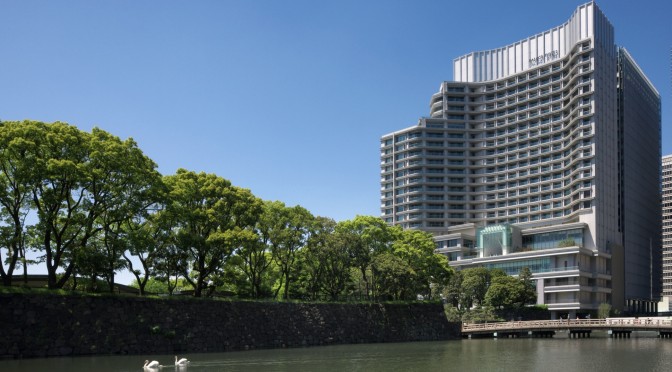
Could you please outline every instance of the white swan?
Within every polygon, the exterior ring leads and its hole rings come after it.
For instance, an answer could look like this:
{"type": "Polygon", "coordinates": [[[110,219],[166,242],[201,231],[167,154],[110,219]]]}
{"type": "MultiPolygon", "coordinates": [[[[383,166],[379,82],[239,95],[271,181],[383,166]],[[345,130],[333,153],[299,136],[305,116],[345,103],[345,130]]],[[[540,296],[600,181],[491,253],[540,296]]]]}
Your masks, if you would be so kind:
{"type": "Polygon", "coordinates": [[[158,361],[154,361],[150,362],[147,360],[145,360],[145,362],[143,366],[143,369],[158,369],[160,366],[158,361]]]}
{"type": "Polygon", "coordinates": [[[185,358],[179,359],[179,361],[177,356],[175,356],[175,365],[178,366],[185,366],[189,364],[191,362],[185,358]]]}

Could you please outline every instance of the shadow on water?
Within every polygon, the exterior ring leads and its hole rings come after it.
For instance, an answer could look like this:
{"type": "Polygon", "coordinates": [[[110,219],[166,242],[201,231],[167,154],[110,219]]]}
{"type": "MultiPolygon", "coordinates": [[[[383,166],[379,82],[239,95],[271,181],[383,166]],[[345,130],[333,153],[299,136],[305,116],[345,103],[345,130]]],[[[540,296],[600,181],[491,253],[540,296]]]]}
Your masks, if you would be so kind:
{"type": "Polygon", "coordinates": [[[176,368],[170,364],[174,361],[174,355],[110,356],[13,360],[0,360],[0,372],[21,371],[142,371],[144,359],[155,360],[167,365],[161,371],[274,371],[317,371],[321,372],[342,371],[503,371],[583,371],[588,370],[592,372],[632,370],[647,371],[668,371],[668,361],[672,359],[672,339],[657,339],[654,334],[636,333],[629,339],[611,339],[604,333],[594,332],[590,339],[570,339],[567,334],[559,333],[553,338],[541,339],[526,338],[516,339],[480,339],[456,341],[345,345],[292,349],[258,350],[254,351],[179,355],[191,359],[191,364],[186,368],[176,368]]]}

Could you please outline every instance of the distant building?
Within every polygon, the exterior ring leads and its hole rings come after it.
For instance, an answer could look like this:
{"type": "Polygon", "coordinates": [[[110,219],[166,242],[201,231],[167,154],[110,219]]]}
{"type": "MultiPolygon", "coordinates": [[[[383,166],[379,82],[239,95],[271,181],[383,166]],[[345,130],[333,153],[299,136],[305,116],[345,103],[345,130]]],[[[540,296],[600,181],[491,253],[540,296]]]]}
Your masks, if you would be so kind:
{"type": "Polygon", "coordinates": [[[663,281],[662,296],[670,298],[672,295],[672,155],[667,155],[662,157],[662,248],[663,256],[662,260],[663,264],[663,281]]]}
{"type": "Polygon", "coordinates": [[[661,154],[661,115],[659,94],[626,50],[615,46],[613,26],[593,1],[578,7],[566,23],[501,48],[470,53],[453,60],[453,81],[443,82],[430,101],[430,116],[421,118],[417,125],[381,136],[381,213],[387,223],[434,233],[438,251],[447,255],[455,269],[479,266],[502,269],[514,276],[524,267],[530,267],[537,282],[538,304],[547,304],[555,316],[595,311],[602,302],[633,313],[655,313],[661,290],[660,158],[661,154]]]}

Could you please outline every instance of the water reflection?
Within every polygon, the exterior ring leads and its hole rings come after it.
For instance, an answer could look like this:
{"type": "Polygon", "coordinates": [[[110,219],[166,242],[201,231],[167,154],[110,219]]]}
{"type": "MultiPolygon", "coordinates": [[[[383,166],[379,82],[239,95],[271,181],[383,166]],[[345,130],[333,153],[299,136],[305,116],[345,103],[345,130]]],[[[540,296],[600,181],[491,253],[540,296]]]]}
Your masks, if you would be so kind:
{"type": "Polygon", "coordinates": [[[651,371],[667,371],[667,361],[672,360],[672,340],[655,338],[651,335],[633,335],[632,339],[612,339],[596,333],[589,339],[569,339],[561,333],[552,339],[486,339],[440,342],[346,345],[308,348],[182,355],[192,362],[186,367],[174,367],[175,355],[115,356],[13,360],[0,360],[0,371],[6,372],[13,371],[143,371],[144,359],[159,361],[164,367],[153,371],[228,371],[317,371],[321,372],[342,371],[479,371],[589,371],[593,372],[630,370],[651,371]]]}

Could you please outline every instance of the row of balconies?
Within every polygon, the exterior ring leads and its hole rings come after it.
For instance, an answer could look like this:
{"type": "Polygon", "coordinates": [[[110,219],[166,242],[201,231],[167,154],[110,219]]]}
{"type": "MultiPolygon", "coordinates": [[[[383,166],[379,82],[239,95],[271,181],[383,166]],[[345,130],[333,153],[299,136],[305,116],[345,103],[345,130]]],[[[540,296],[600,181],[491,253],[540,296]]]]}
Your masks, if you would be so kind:
{"type": "MultiPolygon", "coordinates": [[[[520,153],[511,154],[506,149],[493,155],[480,155],[486,159],[475,160],[471,162],[471,166],[465,167],[482,166],[501,164],[496,169],[480,171],[480,169],[472,170],[473,174],[507,172],[515,169],[519,170],[532,167],[538,164],[564,159],[566,163],[570,159],[574,160],[593,157],[590,145],[579,146],[579,141],[584,141],[592,136],[592,132],[587,132],[582,129],[580,133],[576,132],[571,141],[565,144],[565,148],[571,145],[573,148],[567,154],[561,154],[563,148],[558,148],[560,139],[553,141],[541,141],[531,148],[532,154],[528,155],[528,149],[523,157],[531,156],[536,157],[529,160],[523,160],[521,166],[520,153]],[[535,151],[543,150],[543,146],[548,144],[548,151],[541,153],[535,151]],[[493,156],[499,156],[499,159],[489,158],[493,156]],[[506,154],[506,158],[500,156],[506,154]],[[541,156],[547,154],[547,156],[541,156]]],[[[382,159],[381,165],[384,173],[388,173],[392,172],[391,165],[395,162],[395,169],[402,169],[406,167],[418,165],[419,166],[440,166],[436,160],[429,159],[423,162],[424,157],[429,155],[417,150],[410,155],[406,159],[393,160],[392,153],[382,159]],[[406,161],[412,158],[416,160],[406,161]],[[398,162],[401,160],[403,164],[398,162]]],[[[446,157],[445,153],[437,156],[441,157],[446,157]]],[[[448,153],[453,158],[456,155],[448,153]]],[[[450,165],[457,168],[460,165],[450,165]]]]}
{"type": "MultiPolygon", "coordinates": [[[[470,112],[475,112],[482,113],[486,119],[504,116],[506,113],[499,114],[495,112],[487,113],[507,106],[483,105],[475,105],[465,104],[463,108],[453,108],[451,104],[444,105],[444,101],[437,101],[430,105],[430,116],[434,118],[440,116],[445,113],[470,112]]],[[[529,109],[533,108],[538,105],[557,101],[565,97],[563,94],[556,97],[550,98],[551,95],[564,89],[559,85],[557,86],[552,86],[547,89],[539,89],[535,91],[517,95],[510,104],[515,105],[521,105],[530,106],[529,109]]]]}
{"type": "Polygon", "coordinates": [[[580,208],[576,209],[573,208],[569,209],[551,210],[540,213],[526,213],[513,216],[500,215],[498,216],[491,212],[486,213],[482,212],[470,213],[453,213],[446,215],[442,218],[429,218],[424,216],[420,213],[414,213],[406,212],[398,213],[382,214],[382,218],[389,223],[398,222],[411,221],[419,227],[440,227],[445,226],[445,222],[449,225],[461,224],[474,221],[482,221],[487,219],[489,223],[521,223],[556,218],[568,218],[577,213],[582,213],[580,208]]]}
{"type": "MultiPolygon", "coordinates": [[[[533,165],[545,162],[559,160],[564,160],[566,161],[575,155],[578,151],[583,153],[583,150],[592,150],[592,142],[579,145],[577,141],[592,138],[592,134],[587,134],[587,135],[574,138],[567,146],[558,150],[549,150],[543,153],[533,153],[529,155],[520,156],[520,151],[514,154],[510,154],[505,151],[497,152],[497,154],[491,155],[484,155],[489,157],[500,156],[498,157],[506,156],[506,160],[502,161],[492,162],[487,161],[491,159],[484,159],[484,165],[488,165],[499,164],[497,171],[505,171],[518,168],[518,164],[521,158],[535,157],[528,162],[526,158],[522,161],[533,165]]],[[[585,156],[589,156],[591,154],[586,153],[585,156]]]]}
{"type": "MultiPolygon", "coordinates": [[[[566,183],[570,181],[592,178],[593,174],[590,164],[585,166],[580,167],[550,176],[533,172],[522,175],[507,176],[501,175],[495,178],[494,176],[476,178],[470,177],[470,183],[478,185],[487,184],[494,189],[513,189],[521,186],[536,185],[544,186],[559,183],[566,183]],[[496,182],[502,182],[501,186],[492,184],[496,182]]],[[[393,183],[398,187],[411,184],[426,184],[452,182],[460,183],[465,182],[463,177],[454,177],[437,175],[436,173],[414,172],[403,176],[392,177],[389,174],[385,177],[381,179],[381,183],[393,183]]],[[[451,174],[454,176],[464,175],[464,172],[459,174],[451,174]]]]}
{"type": "Polygon", "coordinates": [[[574,69],[568,73],[564,73],[561,78],[557,75],[551,79],[543,80],[544,81],[538,80],[538,82],[544,84],[535,85],[529,88],[529,84],[525,84],[525,87],[519,86],[513,89],[508,88],[495,94],[485,96],[485,102],[492,102],[496,100],[500,100],[507,97],[511,97],[515,96],[515,101],[519,102],[522,100],[532,98],[539,94],[544,90],[543,87],[559,82],[561,83],[554,86],[552,85],[551,91],[556,91],[566,89],[572,85],[579,77],[585,76],[591,72],[589,59],[573,67],[582,71],[578,72],[574,69]],[[530,91],[530,89],[535,89],[534,91],[530,91]],[[530,97],[530,93],[534,94],[530,97]],[[534,88],[541,87],[538,89],[534,88]]]}
{"type": "MultiPolygon", "coordinates": [[[[585,102],[585,100],[581,104],[577,103],[572,105],[571,111],[565,112],[563,115],[563,119],[570,118],[577,118],[579,115],[579,109],[581,117],[590,114],[583,105],[587,104],[591,101],[585,102]]],[[[496,138],[500,136],[509,136],[513,133],[521,134],[519,129],[516,127],[510,128],[509,126],[509,130],[505,132],[499,133],[497,135],[491,134],[486,134],[484,138],[496,138]]],[[[393,143],[386,141],[381,142],[381,147],[386,148],[391,148],[392,144],[393,143]]],[[[408,141],[412,139],[410,135],[402,140],[396,142],[398,143],[408,141]]],[[[565,128],[569,125],[576,125],[572,122],[568,121],[563,124],[565,128]]],[[[534,131],[531,130],[537,126],[530,125],[530,133],[534,131]]],[[[548,123],[551,123],[551,118],[548,118],[548,123]]],[[[415,138],[422,136],[419,133],[415,138]]],[[[590,92],[584,93],[584,95],[590,94],[590,92]]],[[[581,96],[582,99],[586,97],[581,96]]],[[[480,136],[476,138],[482,138],[480,136]]],[[[521,125],[517,125],[518,127],[521,125]]]]}
{"type": "MultiPolygon", "coordinates": [[[[503,91],[508,91],[511,87],[515,87],[522,84],[529,84],[528,82],[533,79],[540,80],[541,78],[549,73],[559,71],[563,68],[560,67],[555,67],[547,72],[546,74],[533,75],[529,73],[524,73],[513,78],[509,77],[507,83],[499,82],[494,85],[490,85],[485,88],[486,93],[493,93],[492,96],[495,96],[503,91]]],[[[590,53],[591,49],[587,49],[581,53],[573,55],[562,61],[563,65],[566,66],[569,64],[569,68],[564,71],[562,75],[563,79],[577,74],[576,70],[582,67],[585,63],[590,61],[591,54],[590,53]]]]}
{"type": "MultiPolygon", "coordinates": [[[[549,163],[564,160],[565,165],[562,165],[560,169],[564,169],[573,164],[568,163],[571,159],[571,153],[567,156],[561,156],[556,153],[553,157],[547,156],[543,156],[517,162],[516,163],[499,165],[498,167],[480,168],[484,171],[477,170],[472,172],[473,174],[496,175],[499,177],[512,172],[528,172],[528,174],[536,174],[540,168],[549,163]]],[[[586,152],[585,158],[583,160],[593,157],[586,152]]],[[[558,169],[558,163],[552,163],[554,169],[558,169]]],[[[578,163],[578,159],[576,159],[576,163],[578,163]]],[[[587,147],[586,150],[590,150],[587,147]]]]}
{"type": "MultiPolygon", "coordinates": [[[[500,174],[495,177],[495,172],[485,172],[481,173],[489,176],[484,178],[484,182],[507,181],[512,181],[523,179],[528,179],[537,175],[542,178],[538,181],[544,182],[547,181],[551,182],[558,181],[563,181],[576,178],[577,172],[583,172],[581,174],[592,173],[592,161],[589,165],[588,163],[575,164],[572,168],[568,169],[560,165],[560,163],[555,163],[552,168],[549,166],[544,166],[534,169],[526,170],[515,172],[511,172],[504,174],[500,174]],[[550,175],[545,174],[553,171],[553,170],[563,171],[550,175]]],[[[537,183],[531,181],[529,183],[537,183]]]]}
{"type": "MultiPolygon", "coordinates": [[[[498,159],[497,163],[508,163],[516,159],[529,156],[537,156],[541,150],[541,154],[548,153],[559,153],[565,151],[569,148],[574,147],[579,142],[593,137],[592,127],[580,128],[576,126],[568,137],[563,136],[545,137],[541,139],[530,139],[525,142],[521,139],[517,139],[506,142],[502,141],[500,148],[489,150],[482,150],[482,154],[475,153],[471,153],[472,156],[478,156],[486,158],[483,164],[486,165],[495,164],[495,159],[486,159],[489,157],[507,155],[508,159],[502,160],[498,159]]],[[[466,143],[449,142],[450,146],[447,145],[441,146],[437,143],[430,145],[421,141],[414,143],[403,150],[396,152],[391,152],[388,148],[381,152],[381,164],[386,164],[410,158],[432,156],[445,157],[443,150],[448,150],[448,156],[461,156],[451,152],[466,147],[466,143]]],[[[485,143],[484,149],[490,146],[499,146],[493,143],[485,143]]]]}
{"type": "MultiPolygon", "coordinates": [[[[482,140],[475,141],[471,141],[472,147],[480,142],[483,148],[491,146],[510,146],[518,144],[519,147],[513,150],[508,148],[500,147],[497,153],[481,155],[484,156],[490,156],[525,148],[537,146],[538,147],[547,143],[556,145],[563,141],[562,148],[554,148],[554,150],[560,150],[571,145],[573,142],[565,142],[569,139],[573,141],[580,138],[586,138],[592,135],[592,126],[589,121],[585,121],[584,125],[578,125],[576,121],[568,128],[567,124],[562,126],[542,127],[537,131],[537,126],[531,127],[524,132],[515,129],[496,134],[492,133],[486,133],[483,138],[492,138],[492,141],[483,143],[482,140]],[[549,137],[544,137],[540,140],[534,138],[548,133],[549,137]],[[562,134],[558,133],[561,129],[565,131],[562,134]]],[[[592,114],[584,110],[580,115],[585,116],[592,114]]]]}
{"type": "Polygon", "coordinates": [[[506,191],[507,195],[513,192],[517,192],[518,196],[533,196],[547,192],[554,191],[556,192],[582,188],[591,187],[592,185],[591,179],[587,176],[586,179],[576,181],[564,186],[560,186],[558,183],[554,183],[551,187],[540,187],[536,186],[527,188],[523,186],[513,187],[499,187],[491,188],[490,186],[486,186],[482,192],[489,193],[489,192],[506,191]]]}
{"type": "Polygon", "coordinates": [[[507,190],[507,193],[515,192],[519,195],[532,195],[549,191],[566,189],[571,187],[578,188],[578,186],[592,180],[594,175],[582,173],[562,181],[549,180],[535,184],[524,182],[516,182],[514,186],[504,183],[496,185],[489,185],[483,186],[483,183],[469,178],[447,178],[441,181],[429,182],[422,180],[404,180],[404,182],[390,181],[384,181],[381,187],[381,191],[404,189],[404,193],[421,192],[441,192],[448,191],[442,186],[460,185],[469,184],[477,187],[476,193],[484,193],[507,190]]]}
{"type": "MultiPolygon", "coordinates": [[[[550,122],[554,122],[570,118],[579,107],[585,111],[586,107],[585,105],[590,104],[590,100],[586,100],[583,96],[582,102],[573,104],[566,110],[567,106],[551,105],[542,106],[537,109],[537,106],[528,105],[518,106],[512,109],[508,109],[506,113],[500,113],[486,114],[485,119],[500,118],[505,119],[507,123],[511,123],[522,120],[536,117],[538,114],[542,116],[549,113],[564,110],[561,116],[557,115],[551,118],[547,117],[541,119],[541,125],[546,124],[550,122]]],[[[490,124],[486,124],[486,128],[495,128],[494,122],[490,124]]],[[[586,82],[582,87],[587,87],[590,82],[586,82]]],[[[514,133],[518,132],[515,128],[512,132],[509,128],[509,133],[514,132],[514,133]]],[[[552,101],[558,101],[561,98],[557,98],[552,101]]]]}
{"type": "Polygon", "coordinates": [[[446,170],[443,174],[452,175],[461,175],[465,174],[474,175],[488,175],[497,176],[496,180],[499,181],[521,178],[551,171],[565,169],[571,165],[572,166],[571,173],[563,175],[566,177],[572,177],[577,171],[585,171],[588,167],[592,166],[592,160],[590,164],[586,163],[586,159],[592,158],[592,155],[581,156],[583,162],[579,164],[577,157],[574,164],[568,163],[569,159],[564,159],[565,165],[559,162],[543,165],[552,161],[563,160],[563,156],[556,156],[552,158],[545,159],[541,157],[525,161],[522,165],[518,164],[506,166],[502,169],[491,168],[484,168],[474,169],[470,166],[462,167],[440,165],[421,162],[407,167],[418,167],[409,169],[408,171],[400,170],[406,168],[406,166],[396,169],[396,173],[403,172],[403,174],[394,176],[395,170],[390,169],[381,171],[381,182],[394,180],[399,178],[423,175],[440,174],[436,172],[423,171],[423,167],[440,167],[446,170]],[[515,176],[511,177],[511,171],[515,171],[515,176]]]}
{"type": "MultiPolygon", "coordinates": [[[[492,169],[491,171],[487,169],[484,171],[472,171],[471,175],[485,175],[489,174],[493,176],[497,176],[496,180],[499,181],[519,180],[524,177],[527,177],[545,173],[544,164],[549,162],[541,162],[534,160],[522,166],[510,166],[505,169],[501,170],[492,169]],[[511,171],[517,171],[516,176],[509,177],[511,171]],[[537,166],[538,163],[542,166],[537,166]]],[[[585,174],[585,171],[592,167],[592,160],[590,164],[577,162],[580,159],[575,159],[575,163],[570,174],[563,174],[562,178],[553,178],[543,181],[549,183],[571,180],[576,180],[580,179],[579,174],[585,174]]],[[[436,174],[437,173],[410,172],[404,176],[393,177],[393,171],[382,172],[381,182],[386,183],[392,182],[401,179],[422,175],[436,174]]],[[[472,184],[478,185],[482,184],[482,179],[478,178],[474,178],[470,176],[468,182],[472,184]]],[[[563,166],[558,163],[552,163],[552,170],[566,169],[570,164],[563,166]]],[[[467,173],[445,173],[449,175],[459,175],[467,173]]],[[[582,158],[584,160],[592,158],[592,155],[582,158]]]]}
{"type": "MultiPolygon", "coordinates": [[[[579,187],[569,193],[563,192],[562,196],[554,196],[547,198],[543,195],[551,195],[549,194],[530,194],[529,198],[518,198],[527,200],[517,202],[513,204],[499,205],[474,204],[473,202],[462,202],[453,200],[443,204],[443,208],[432,206],[432,207],[422,204],[418,205],[419,200],[412,200],[391,204],[393,197],[386,198],[382,198],[381,210],[385,211],[400,207],[395,213],[400,213],[412,210],[449,210],[456,211],[467,210],[471,212],[496,212],[500,216],[522,214],[540,211],[549,210],[553,211],[565,208],[574,209],[574,206],[593,199],[592,192],[586,196],[584,191],[589,191],[589,187],[579,187]]],[[[424,199],[424,201],[430,201],[436,204],[437,200],[424,199]]]]}
{"type": "MultiPolygon", "coordinates": [[[[538,204],[534,204],[530,203],[523,207],[511,209],[510,207],[506,208],[482,209],[478,208],[470,209],[454,207],[437,209],[433,208],[421,207],[410,205],[404,205],[393,207],[381,207],[381,211],[383,215],[397,215],[414,214],[417,218],[434,219],[444,219],[452,213],[463,213],[467,211],[472,214],[479,214],[483,215],[489,213],[496,213],[500,216],[507,216],[535,214],[535,212],[560,212],[564,211],[563,202],[554,202],[556,203],[538,204]]],[[[564,200],[565,204],[569,201],[564,200]]]]}
{"type": "MultiPolygon", "coordinates": [[[[500,199],[491,198],[488,196],[486,200],[482,194],[469,200],[454,198],[445,199],[433,198],[429,195],[415,197],[411,196],[402,201],[392,202],[393,197],[386,198],[382,198],[381,203],[381,209],[395,207],[404,207],[396,211],[401,213],[405,210],[450,210],[493,211],[527,208],[534,206],[538,206],[541,210],[552,208],[559,208],[573,205],[575,203],[594,199],[592,191],[586,195],[585,191],[591,191],[586,187],[577,187],[573,190],[557,191],[552,193],[542,190],[538,192],[527,194],[520,194],[502,198],[505,201],[493,202],[500,199]],[[492,201],[492,203],[482,203],[485,201],[492,201]],[[582,196],[580,192],[585,192],[582,196]]],[[[517,213],[523,213],[527,211],[518,209],[517,213]]]]}
{"type": "MultiPolygon", "coordinates": [[[[541,198],[541,200],[551,199],[545,196],[553,192],[553,198],[562,198],[562,195],[556,195],[560,193],[567,197],[573,192],[579,189],[584,189],[591,186],[586,185],[585,178],[582,183],[577,183],[563,187],[560,183],[556,182],[552,184],[548,183],[525,188],[504,186],[500,188],[491,189],[487,186],[472,181],[472,186],[470,192],[473,194],[469,201],[474,202],[506,200],[510,200],[515,197],[528,198],[541,198]]],[[[422,189],[422,185],[417,186],[411,186],[414,190],[404,192],[422,192],[427,195],[425,200],[442,200],[443,194],[446,190],[430,191],[422,189]]],[[[395,187],[391,186],[391,182],[387,182],[383,188],[385,190],[395,190],[408,188],[404,185],[395,187]]],[[[467,201],[460,196],[450,196],[444,200],[453,201],[458,200],[463,201],[467,201]]],[[[408,202],[416,200],[421,200],[422,196],[416,195],[408,197],[408,202]]],[[[391,199],[391,197],[383,199],[391,199]]],[[[590,178],[587,175],[586,179],[590,178]]]]}
{"type": "Polygon", "coordinates": [[[566,97],[564,94],[559,94],[551,95],[563,89],[559,87],[552,87],[548,90],[542,90],[537,94],[512,98],[508,99],[505,104],[499,104],[495,107],[491,107],[485,106],[483,110],[485,119],[489,119],[503,117],[509,114],[530,108],[531,109],[543,105],[556,102],[566,97]],[[508,107],[514,107],[527,106],[524,108],[520,108],[514,111],[510,108],[506,111],[495,111],[508,107]],[[538,97],[540,98],[533,101],[531,99],[538,97]],[[493,111],[493,112],[488,113],[488,111],[493,111]]]}
{"type": "MultiPolygon", "coordinates": [[[[566,93],[561,95],[555,95],[551,97],[543,97],[561,90],[570,92],[581,83],[586,83],[590,82],[591,78],[589,74],[590,70],[585,70],[586,74],[580,75],[582,77],[580,82],[576,81],[572,81],[567,85],[554,85],[547,89],[541,89],[525,96],[521,95],[504,101],[500,101],[496,103],[491,103],[480,106],[478,111],[482,111],[486,114],[486,118],[501,117],[505,113],[497,110],[509,107],[505,114],[509,114],[529,108],[533,108],[537,106],[557,101],[568,96],[566,93]],[[543,98],[528,103],[529,99],[537,97],[537,95],[543,98]],[[494,112],[488,115],[488,111],[494,112]]],[[[435,108],[440,107],[435,104],[431,107],[435,108]]]]}
{"type": "MultiPolygon", "coordinates": [[[[567,102],[562,107],[571,107],[570,111],[565,113],[563,119],[571,118],[579,115],[573,112],[581,106],[591,102],[585,100],[592,92],[588,90],[578,95],[572,93],[575,97],[574,99],[567,102]],[[583,102],[573,102],[581,98],[583,102]]],[[[511,124],[516,122],[515,117],[511,117],[507,120],[502,120],[496,126],[504,126],[508,127],[508,131],[497,135],[504,135],[508,133],[515,133],[519,131],[516,127],[521,125],[517,124],[512,127],[511,124]]],[[[486,123],[485,128],[494,128],[496,124],[492,123],[486,123]]],[[[572,125],[573,123],[569,121],[565,121],[564,126],[572,125]]],[[[548,122],[552,121],[548,118],[548,122]]],[[[532,124],[529,128],[533,128],[532,124]]]]}
{"type": "MultiPolygon", "coordinates": [[[[521,113],[514,110],[508,110],[512,112],[497,114],[485,115],[485,119],[502,118],[506,124],[512,124],[529,119],[533,119],[540,115],[545,115],[553,111],[558,111],[561,109],[556,107],[557,108],[551,109],[545,108],[540,111],[527,108],[525,113],[521,113]]],[[[541,118],[542,124],[568,119],[571,120],[575,115],[570,112],[563,112],[563,116],[541,118]]],[[[591,93],[589,84],[589,82],[580,86],[581,92],[582,95],[591,93]]],[[[573,92],[571,95],[578,98],[578,88],[577,92],[573,92]]],[[[574,105],[570,110],[576,109],[574,105]]],[[[566,103],[563,107],[567,107],[566,103]]]]}

